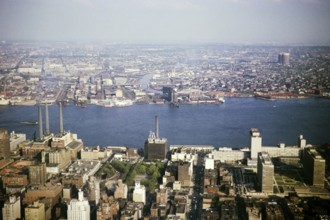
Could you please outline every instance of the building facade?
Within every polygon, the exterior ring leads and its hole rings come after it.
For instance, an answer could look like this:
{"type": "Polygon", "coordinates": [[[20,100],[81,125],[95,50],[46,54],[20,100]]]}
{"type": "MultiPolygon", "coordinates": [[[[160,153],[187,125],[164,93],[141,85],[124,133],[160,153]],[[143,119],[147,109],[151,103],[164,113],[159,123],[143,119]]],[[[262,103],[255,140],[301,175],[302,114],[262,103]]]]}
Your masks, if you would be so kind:
{"type": "Polygon", "coordinates": [[[303,167],[306,179],[307,179],[307,183],[311,185],[320,187],[324,188],[325,168],[325,161],[322,157],[315,149],[310,148],[306,148],[304,149],[303,158],[303,167]]]}
{"type": "Polygon", "coordinates": [[[14,220],[22,218],[21,217],[21,204],[20,197],[12,196],[10,196],[8,200],[5,203],[3,208],[2,209],[2,219],[10,220],[14,220]]]}
{"type": "Polygon", "coordinates": [[[257,172],[257,176],[259,181],[260,187],[260,191],[264,193],[273,193],[273,189],[274,171],[274,166],[272,162],[268,153],[264,152],[260,152],[258,155],[257,172]]]}
{"type": "Polygon", "coordinates": [[[258,155],[258,154],[262,149],[262,138],[260,133],[258,129],[256,128],[252,128],[250,132],[250,145],[251,155],[251,159],[257,159],[258,155]]]}
{"type": "Polygon", "coordinates": [[[165,138],[157,138],[155,134],[153,133],[151,133],[146,141],[144,145],[144,151],[145,155],[144,158],[148,160],[162,160],[166,159],[167,153],[167,139],[165,138]]]}
{"type": "Polygon", "coordinates": [[[87,199],[83,197],[83,192],[80,190],[78,193],[78,199],[75,199],[71,200],[68,206],[67,216],[68,220],[89,220],[90,218],[90,207],[89,203],[87,199]]]}
{"type": "Polygon", "coordinates": [[[140,181],[136,180],[135,182],[135,186],[133,194],[133,202],[143,202],[141,203],[146,204],[146,191],[145,186],[140,184],[140,181]]]}
{"type": "Polygon", "coordinates": [[[10,136],[8,134],[6,129],[2,128],[0,128],[0,158],[8,159],[10,156],[10,136]]]}

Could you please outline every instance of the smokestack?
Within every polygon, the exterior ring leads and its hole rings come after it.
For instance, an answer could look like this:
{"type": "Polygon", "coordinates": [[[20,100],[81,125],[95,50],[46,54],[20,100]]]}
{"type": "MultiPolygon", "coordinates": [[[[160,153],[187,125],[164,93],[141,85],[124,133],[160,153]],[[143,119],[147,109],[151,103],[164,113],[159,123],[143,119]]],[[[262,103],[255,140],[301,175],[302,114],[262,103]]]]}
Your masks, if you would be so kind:
{"type": "Polygon", "coordinates": [[[45,113],[46,127],[46,135],[49,135],[50,134],[49,123],[49,116],[48,107],[48,103],[45,103],[45,113]]]}
{"type": "Polygon", "coordinates": [[[39,103],[38,109],[39,119],[39,123],[38,121],[39,125],[39,137],[41,141],[43,138],[43,129],[42,114],[41,106],[39,103]]]}
{"type": "Polygon", "coordinates": [[[156,127],[155,128],[156,138],[159,138],[159,130],[158,119],[158,115],[156,115],[155,118],[155,125],[156,127]]]}
{"type": "Polygon", "coordinates": [[[63,120],[62,107],[62,103],[60,100],[59,104],[59,108],[60,120],[60,133],[63,134],[64,133],[63,124],[63,120]]]}

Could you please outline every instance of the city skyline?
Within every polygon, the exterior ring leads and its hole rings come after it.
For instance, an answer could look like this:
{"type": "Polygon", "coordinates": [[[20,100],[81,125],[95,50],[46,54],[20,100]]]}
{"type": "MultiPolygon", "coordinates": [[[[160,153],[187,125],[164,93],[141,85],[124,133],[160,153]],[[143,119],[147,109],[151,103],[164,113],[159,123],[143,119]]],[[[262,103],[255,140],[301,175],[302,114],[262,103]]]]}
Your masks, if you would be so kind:
{"type": "Polygon", "coordinates": [[[94,1],[86,0],[54,1],[28,0],[24,1],[10,0],[1,0],[0,5],[0,26],[1,30],[0,41],[21,40],[44,41],[88,41],[122,43],[232,43],[255,44],[305,44],[330,45],[330,28],[327,22],[330,20],[330,16],[328,12],[330,8],[330,1],[324,0],[294,0],[290,1],[278,0],[270,0],[264,1],[256,0],[246,1],[238,0],[208,1],[194,0],[190,1],[186,0],[178,1],[143,0],[105,1],[100,0],[94,1]]]}

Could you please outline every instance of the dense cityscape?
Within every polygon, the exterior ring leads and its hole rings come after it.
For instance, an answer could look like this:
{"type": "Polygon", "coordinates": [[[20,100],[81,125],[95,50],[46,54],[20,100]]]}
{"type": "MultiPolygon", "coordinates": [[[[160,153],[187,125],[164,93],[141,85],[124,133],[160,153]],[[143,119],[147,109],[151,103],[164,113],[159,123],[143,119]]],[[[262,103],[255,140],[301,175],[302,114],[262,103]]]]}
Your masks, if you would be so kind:
{"type": "Polygon", "coordinates": [[[2,219],[174,219],[330,219],[329,143],[309,143],[302,134],[298,136],[295,146],[286,146],[283,142],[276,146],[264,146],[262,139],[262,130],[251,128],[248,147],[244,148],[217,147],[209,145],[169,145],[167,137],[162,137],[159,131],[162,126],[155,115],[155,127],[145,139],[144,148],[138,149],[125,146],[86,146],[76,133],[65,129],[63,107],[72,103],[80,107],[94,105],[115,108],[139,104],[158,104],[169,105],[175,108],[189,104],[223,104],[227,97],[253,97],[268,100],[283,98],[329,98],[330,74],[330,47],[304,46],[254,46],[217,44],[211,45],[140,45],[118,44],[91,44],[56,42],[49,43],[3,42],[0,46],[0,103],[4,109],[10,105],[35,105],[38,110],[38,119],[24,122],[37,125],[38,131],[32,139],[21,133],[0,128],[0,172],[1,180],[0,203],[2,219]],[[59,130],[50,130],[48,105],[58,105],[59,130]]]}
{"type": "Polygon", "coordinates": [[[167,102],[172,104],[221,103],[225,101],[224,97],[257,97],[269,99],[276,98],[301,98],[311,96],[329,97],[329,65],[330,51],[328,47],[296,47],[207,45],[191,46],[161,45],[73,44],[65,43],[12,43],[2,42],[0,46],[1,55],[0,69],[1,73],[0,96],[2,105],[34,105],[38,103],[71,102],[83,107],[89,104],[94,104],[107,107],[118,106],[128,106],[134,103],[153,103],[162,104],[167,102]]]}

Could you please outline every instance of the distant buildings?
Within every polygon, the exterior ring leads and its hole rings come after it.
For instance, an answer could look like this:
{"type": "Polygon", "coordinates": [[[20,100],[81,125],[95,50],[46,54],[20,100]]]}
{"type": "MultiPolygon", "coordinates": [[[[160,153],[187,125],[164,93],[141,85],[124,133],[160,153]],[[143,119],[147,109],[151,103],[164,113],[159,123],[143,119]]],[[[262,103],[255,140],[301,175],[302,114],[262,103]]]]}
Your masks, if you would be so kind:
{"type": "Polygon", "coordinates": [[[278,56],[278,63],[282,64],[283,65],[289,65],[290,63],[290,53],[280,53],[278,56]]]}
{"type": "Polygon", "coordinates": [[[176,99],[175,90],[173,87],[164,86],[166,87],[163,87],[162,92],[163,90],[163,97],[166,101],[174,103],[175,101],[176,103],[176,99]]]}

